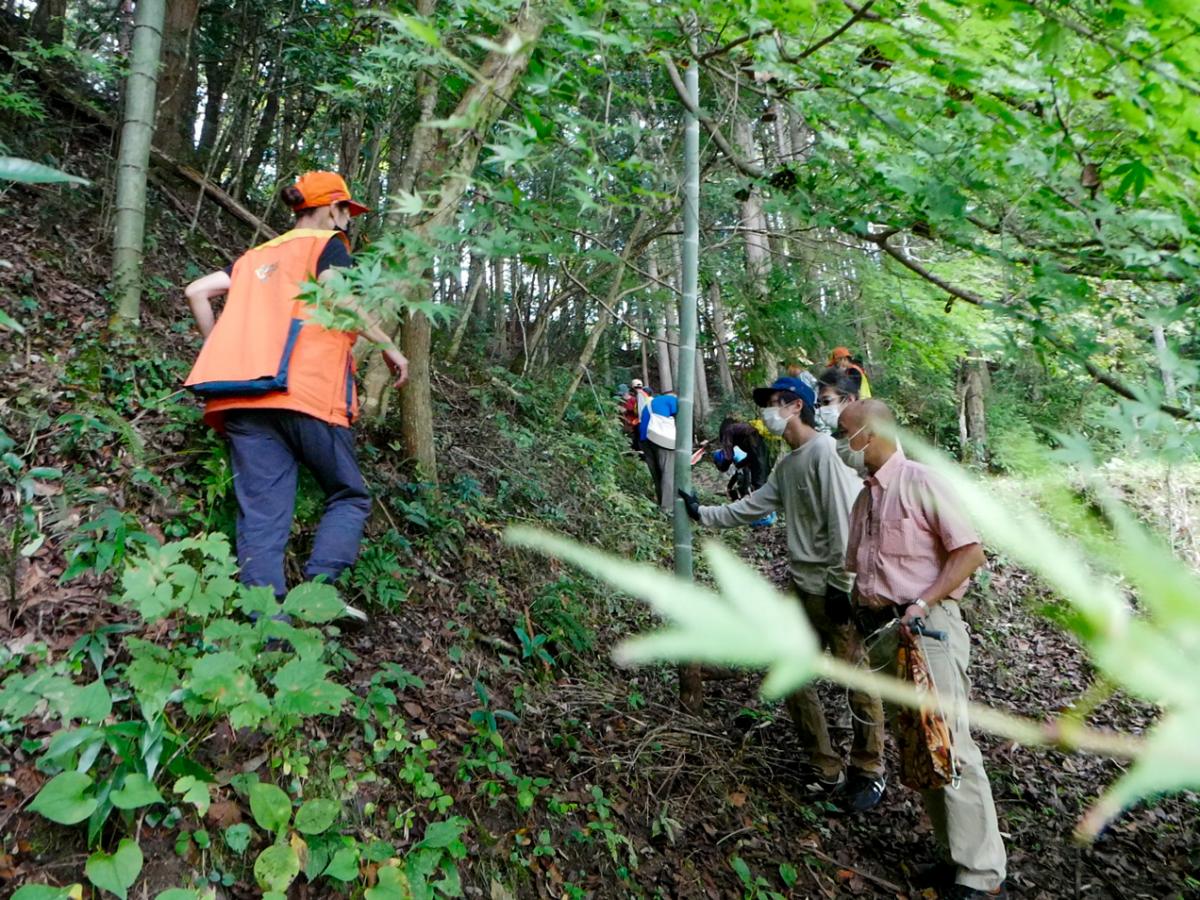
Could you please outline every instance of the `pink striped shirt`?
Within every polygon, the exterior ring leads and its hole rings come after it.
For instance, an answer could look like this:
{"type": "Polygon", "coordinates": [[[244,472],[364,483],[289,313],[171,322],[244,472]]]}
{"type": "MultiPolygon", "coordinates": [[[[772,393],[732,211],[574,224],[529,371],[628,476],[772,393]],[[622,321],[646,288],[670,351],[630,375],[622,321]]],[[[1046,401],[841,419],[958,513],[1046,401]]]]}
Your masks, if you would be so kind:
{"type": "MultiPolygon", "coordinates": [[[[907,459],[899,448],[885,464],[867,480],[851,511],[847,553],[847,570],[856,573],[856,587],[861,602],[870,608],[909,602],[928,589],[938,577],[951,551],[980,542],[979,536],[959,507],[945,483],[927,466],[907,459]]],[[[950,595],[951,599],[960,600],[968,586],[969,578],[950,595]]]]}

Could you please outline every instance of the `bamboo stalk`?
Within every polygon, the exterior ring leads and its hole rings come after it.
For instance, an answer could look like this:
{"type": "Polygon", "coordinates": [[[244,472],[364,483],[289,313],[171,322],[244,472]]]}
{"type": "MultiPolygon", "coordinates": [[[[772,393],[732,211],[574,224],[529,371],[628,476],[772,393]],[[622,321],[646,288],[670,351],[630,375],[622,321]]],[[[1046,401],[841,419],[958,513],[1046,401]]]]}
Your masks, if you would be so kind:
{"type": "Polygon", "coordinates": [[[115,324],[132,324],[139,320],[145,223],[146,186],[155,118],[157,81],[165,13],[165,0],[140,0],[136,7],[129,76],[126,82],[125,112],[117,164],[114,237],[113,270],[116,299],[115,324]]]}

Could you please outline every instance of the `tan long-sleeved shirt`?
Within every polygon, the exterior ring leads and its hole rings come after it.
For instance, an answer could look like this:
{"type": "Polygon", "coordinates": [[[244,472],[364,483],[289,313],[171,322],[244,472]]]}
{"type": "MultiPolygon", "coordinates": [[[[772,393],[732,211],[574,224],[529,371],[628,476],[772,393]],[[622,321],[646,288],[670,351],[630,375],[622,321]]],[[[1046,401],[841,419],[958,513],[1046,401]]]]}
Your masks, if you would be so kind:
{"type": "Polygon", "coordinates": [[[700,508],[701,523],[706,526],[724,528],[749,524],[775,511],[781,511],[785,515],[790,573],[796,587],[807,593],[823,594],[829,585],[849,591],[854,578],[844,569],[850,513],[862,485],[855,472],[843,464],[836,453],[836,442],[829,435],[819,434],[780,459],[764,485],[743,499],[725,506],[704,506],[700,508]]]}

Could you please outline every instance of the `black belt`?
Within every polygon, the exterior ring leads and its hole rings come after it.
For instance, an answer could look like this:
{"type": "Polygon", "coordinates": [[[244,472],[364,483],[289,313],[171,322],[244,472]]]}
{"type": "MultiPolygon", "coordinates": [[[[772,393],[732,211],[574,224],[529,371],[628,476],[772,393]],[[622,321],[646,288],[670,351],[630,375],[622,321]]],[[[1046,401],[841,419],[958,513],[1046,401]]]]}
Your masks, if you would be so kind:
{"type": "Polygon", "coordinates": [[[886,607],[871,608],[858,605],[854,607],[853,618],[858,629],[863,635],[869,635],[902,616],[908,605],[890,604],[886,607]]]}

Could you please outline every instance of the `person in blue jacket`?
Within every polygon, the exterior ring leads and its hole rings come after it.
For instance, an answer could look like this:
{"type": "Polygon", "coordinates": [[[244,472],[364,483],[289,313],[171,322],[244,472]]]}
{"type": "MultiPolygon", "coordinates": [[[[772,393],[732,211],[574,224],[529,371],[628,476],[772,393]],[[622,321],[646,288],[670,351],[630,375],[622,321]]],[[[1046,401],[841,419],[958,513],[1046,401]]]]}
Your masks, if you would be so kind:
{"type": "Polygon", "coordinates": [[[647,465],[649,469],[655,486],[656,500],[663,511],[668,514],[672,514],[675,496],[674,481],[675,416],[678,412],[678,400],[672,392],[647,397],[640,405],[639,436],[647,465]],[[663,417],[669,421],[669,429],[662,419],[657,417],[663,417]],[[652,413],[657,421],[651,426],[652,413]]]}

